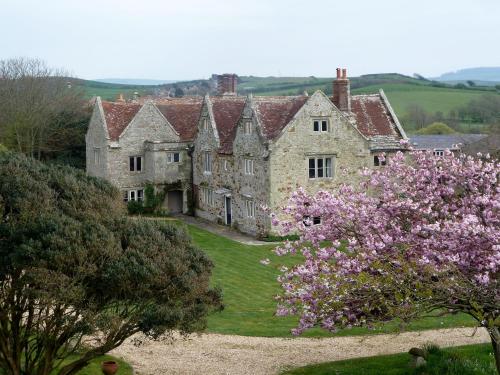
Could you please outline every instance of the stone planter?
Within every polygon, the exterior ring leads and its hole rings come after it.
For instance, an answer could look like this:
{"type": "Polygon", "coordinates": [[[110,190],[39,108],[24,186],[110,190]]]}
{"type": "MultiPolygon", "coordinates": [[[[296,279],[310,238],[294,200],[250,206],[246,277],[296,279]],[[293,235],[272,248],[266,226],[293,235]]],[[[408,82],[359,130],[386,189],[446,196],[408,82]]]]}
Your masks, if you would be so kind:
{"type": "Polygon", "coordinates": [[[101,363],[101,368],[104,375],[115,375],[118,370],[118,363],[114,361],[105,361],[101,363]]]}

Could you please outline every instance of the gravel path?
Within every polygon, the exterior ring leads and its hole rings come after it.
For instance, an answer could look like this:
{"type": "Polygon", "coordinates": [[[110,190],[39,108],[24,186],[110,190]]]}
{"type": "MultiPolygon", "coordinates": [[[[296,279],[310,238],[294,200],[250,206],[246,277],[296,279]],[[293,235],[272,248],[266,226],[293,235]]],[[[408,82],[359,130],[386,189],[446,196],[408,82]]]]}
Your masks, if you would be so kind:
{"type": "Polygon", "coordinates": [[[489,336],[484,329],[477,330],[476,334],[472,328],[454,328],[437,330],[391,334],[314,339],[310,338],[296,338],[292,339],[253,337],[213,334],[193,335],[186,339],[179,338],[172,343],[148,341],[136,348],[130,340],[110,354],[123,358],[132,365],[138,375],[196,374],[210,375],[215,374],[239,374],[244,375],[277,374],[286,369],[315,363],[401,352],[406,352],[412,347],[431,342],[443,347],[489,342],[489,336]]]}

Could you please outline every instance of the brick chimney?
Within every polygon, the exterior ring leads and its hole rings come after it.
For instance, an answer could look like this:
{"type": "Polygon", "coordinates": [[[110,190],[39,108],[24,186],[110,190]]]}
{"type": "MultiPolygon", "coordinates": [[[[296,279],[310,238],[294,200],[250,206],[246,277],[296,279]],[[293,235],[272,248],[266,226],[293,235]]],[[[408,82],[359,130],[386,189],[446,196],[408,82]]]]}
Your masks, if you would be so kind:
{"type": "Polygon", "coordinates": [[[351,106],[350,83],[347,77],[347,69],[343,69],[337,68],[336,71],[337,75],[335,80],[333,82],[333,103],[339,110],[344,111],[351,112],[351,106]]]}
{"type": "Polygon", "coordinates": [[[235,74],[223,74],[217,76],[217,89],[218,95],[237,95],[237,75],[235,74]]]}

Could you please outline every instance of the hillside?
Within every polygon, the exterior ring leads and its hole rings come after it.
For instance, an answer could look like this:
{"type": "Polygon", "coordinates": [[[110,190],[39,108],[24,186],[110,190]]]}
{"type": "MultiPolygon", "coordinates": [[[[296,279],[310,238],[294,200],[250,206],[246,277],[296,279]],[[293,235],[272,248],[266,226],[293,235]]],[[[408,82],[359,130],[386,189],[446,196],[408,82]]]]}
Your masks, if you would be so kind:
{"type": "Polygon", "coordinates": [[[459,71],[445,73],[438,77],[434,78],[435,80],[449,82],[447,81],[461,82],[469,80],[477,82],[493,82],[500,83],[500,67],[480,67],[476,68],[470,68],[458,70],[459,71]]]}
{"type": "MultiPolygon", "coordinates": [[[[459,107],[466,106],[471,100],[476,99],[485,94],[500,94],[494,86],[481,86],[469,87],[465,85],[455,85],[392,73],[388,74],[373,74],[350,78],[352,95],[377,93],[380,88],[384,90],[397,114],[407,129],[411,131],[411,126],[405,123],[409,106],[418,106],[430,114],[440,112],[446,115],[452,110],[456,111],[459,107]]],[[[87,97],[100,96],[106,100],[114,100],[121,94],[130,99],[136,91],[140,96],[149,95],[173,96],[184,95],[202,95],[215,92],[215,84],[210,80],[201,80],[178,82],[155,86],[139,85],[127,85],[81,80],[75,80],[75,84],[83,89],[87,97]]],[[[310,94],[317,90],[322,90],[328,95],[332,95],[332,77],[265,77],[241,76],[238,83],[238,92],[242,95],[250,94],[259,95],[292,95],[303,94],[305,90],[310,94]]],[[[482,124],[462,124],[459,131],[470,132],[482,131],[482,124]]]]}

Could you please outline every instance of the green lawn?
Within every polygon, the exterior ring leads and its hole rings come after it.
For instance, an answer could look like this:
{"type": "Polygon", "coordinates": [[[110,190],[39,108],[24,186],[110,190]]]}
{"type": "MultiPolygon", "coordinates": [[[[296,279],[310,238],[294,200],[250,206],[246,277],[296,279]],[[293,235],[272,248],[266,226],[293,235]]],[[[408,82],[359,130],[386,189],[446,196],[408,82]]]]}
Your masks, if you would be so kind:
{"type": "MultiPolygon", "coordinates": [[[[108,355],[104,355],[106,356],[95,358],[88,366],[81,370],[76,374],[81,375],[102,375],[101,366],[101,362],[111,360],[117,361],[119,365],[119,368],[116,375],[132,375],[133,371],[132,367],[128,364],[120,359],[108,355]]],[[[73,358],[69,360],[74,360],[73,358]]]]}
{"type": "MultiPolygon", "coordinates": [[[[280,288],[276,278],[279,273],[279,264],[290,264],[298,259],[289,257],[277,257],[272,251],[273,245],[254,246],[244,245],[208,232],[193,226],[188,226],[188,230],[197,246],[204,250],[215,263],[215,267],[212,280],[213,284],[222,287],[225,307],[223,312],[210,315],[208,323],[208,331],[226,334],[233,334],[249,336],[290,337],[290,330],[297,324],[297,317],[274,317],[276,304],[273,297],[280,292],[280,288]],[[262,265],[259,261],[268,257],[272,262],[269,266],[262,265]]],[[[438,318],[427,318],[413,323],[408,329],[413,330],[419,330],[460,326],[470,326],[475,323],[467,315],[455,315],[438,318]]],[[[399,329],[396,323],[383,325],[374,331],[363,328],[357,328],[342,331],[336,334],[342,336],[394,332],[399,329]]],[[[329,333],[318,328],[304,333],[304,337],[316,337],[333,336],[329,333]]]]}
{"type": "Polygon", "coordinates": [[[306,375],[310,374],[319,375],[378,375],[382,374],[387,375],[405,375],[416,374],[438,375],[442,374],[455,375],[496,375],[494,360],[490,344],[480,344],[450,348],[439,350],[434,354],[429,355],[428,362],[425,368],[416,370],[409,367],[411,356],[407,353],[363,358],[325,363],[298,368],[283,373],[289,375],[306,375]]]}

